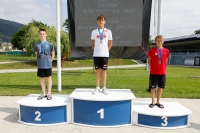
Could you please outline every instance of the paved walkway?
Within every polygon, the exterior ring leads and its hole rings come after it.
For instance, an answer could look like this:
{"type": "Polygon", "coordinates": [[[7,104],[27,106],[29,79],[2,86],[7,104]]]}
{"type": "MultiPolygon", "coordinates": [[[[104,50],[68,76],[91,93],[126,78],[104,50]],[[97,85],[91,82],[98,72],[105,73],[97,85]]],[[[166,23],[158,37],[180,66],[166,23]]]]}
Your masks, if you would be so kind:
{"type": "MultiPolygon", "coordinates": [[[[0,133],[162,133],[200,133],[200,99],[180,99],[174,98],[176,99],[168,98],[163,98],[162,101],[169,102],[178,102],[183,105],[189,109],[193,112],[190,116],[190,117],[189,121],[191,126],[189,127],[184,128],[180,129],[167,130],[155,129],[133,125],[121,127],[106,128],[92,127],[83,126],[72,124],[65,124],[54,126],[48,126],[44,127],[38,126],[31,126],[19,123],[18,120],[18,114],[17,116],[19,105],[15,102],[18,100],[24,97],[20,96],[0,96],[0,133]]],[[[140,101],[149,101],[152,99],[148,98],[138,98],[135,100],[140,101]]]]}
{"type": "MultiPolygon", "coordinates": [[[[0,70],[0,73],[6,73],[21,72],[36,72],[37,70],[37,68],[33,69],[12,69],[0,70]]],[[[135,65],[129,65],[115,66],[109,66],[109,70],[111,67],[112,69],[115,68],[127,68],[140,67],[144,67],[147,65],[143,64],[137,64],[135,65]]],[[[63,68],[60,70],[70,70],[68,71],[73,70],[90,70],[94,68],[92,67],[74,67],[72,68],[63,68]]],[[[56,71],[57,71],[57,68],[54,68],[51,70],[56,71]]]]}

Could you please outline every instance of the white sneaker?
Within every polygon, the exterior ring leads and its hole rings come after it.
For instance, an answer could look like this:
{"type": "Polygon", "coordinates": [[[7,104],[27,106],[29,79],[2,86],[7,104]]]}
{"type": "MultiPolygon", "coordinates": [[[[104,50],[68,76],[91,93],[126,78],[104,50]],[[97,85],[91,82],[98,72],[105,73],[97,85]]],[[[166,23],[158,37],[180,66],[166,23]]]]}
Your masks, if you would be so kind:
{"type": "Polygon", "coordinates": [[[98,94],[100,90],[100,87],[96,87],[94,91],[91,93],[94,95],[98,94]]]}
{"type": "Polygon", "coordinates": [[[103,94],[108,95],[109,94],[106,88],[107,87],[103,87],[102,89],[102,93],[105,93],[103,94]]]}

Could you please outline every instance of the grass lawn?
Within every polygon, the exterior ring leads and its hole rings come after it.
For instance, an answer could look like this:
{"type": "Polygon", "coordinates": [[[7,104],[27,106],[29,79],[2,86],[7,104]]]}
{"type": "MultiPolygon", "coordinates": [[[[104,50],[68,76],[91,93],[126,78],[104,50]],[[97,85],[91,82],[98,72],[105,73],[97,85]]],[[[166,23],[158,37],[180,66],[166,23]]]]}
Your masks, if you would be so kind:
{"type": "MultiPolygon", "coordinates": [[[[4,64],[0,64],[0,69],[18,69],[37,68],[37,64],[36,59],[35,57],[30,57],[23,55],[0,55],[0,62],[4,62],[11,61],[9,62],[16,61],[30,61],[30,62],[12,63],[4,64]]],[[[89,67],[93,66],[93,60],[91,59],[87,59],[89,60],[79,60],[65,61],[61,63],[61,64],[63,68],[68,67],[89,67]]],[[[109,59],[109,66],[124,65],[130,65],[137,64],[131,60],[127,59],[109,59]]],[[[57,66],[57,60],[54,60],[53,63],[53,67],[56,68],[57,66]]]]}
{"type": "MultiPolygon", "coordinates": [[[[167,66],[167,82],[166,87],[163,91],[162,97],[171,98],[200,98],[200,78],[190,78],[190,76],[200,76],[200,68],[189,68],[183,67],[167,66]]],[[[146,68],[130,68],[128,69],[107,69],[107,88],[122,89],[131,89],[135,96],[140,98],[145,97],[150,97],[150,93],[145,90],[148,88],[149,72],[144,69],[146,68]]],[[[34,73],[5,73],[0,74],[0,95],[7,96],[20,95],[37,94],[41,94],[41,89],[39,83],[39,79],[34,71],[34,73]]],[[[95,76],[92,72],[92,70],[80,70],[78,71],[62,71],[62,92],[57,92],[57,73],[54,71],[52,77],[53,81],[53,85],[52,94],[69,94],[76,88],[95,88],[95,76]]]]}
{"type": "Polygon", "coordinates": [[[33,57],[25,55],[12,55],[4,54],[6,55],[2,54],[0,56],[0,62],[15,61],[23,61],[28,60],[26,61],[36,60],[36,58],[34,55],[33,57]]]}

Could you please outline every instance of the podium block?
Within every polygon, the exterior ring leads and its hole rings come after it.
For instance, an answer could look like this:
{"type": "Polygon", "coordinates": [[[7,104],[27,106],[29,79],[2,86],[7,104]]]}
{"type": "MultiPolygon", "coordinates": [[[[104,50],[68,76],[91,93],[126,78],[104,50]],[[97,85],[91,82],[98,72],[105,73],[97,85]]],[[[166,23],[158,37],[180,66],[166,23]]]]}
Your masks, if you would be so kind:
{"type": "Polygon", "coordinates": [[[52,100],[47,100],[46,98],[39,100],[37,100],[38,94],[31,94],[27,96],[17,101],[17,102],[19,105],[19,122],[30,125],[44,126],[53,125],[63,124],[69,122],[71,122],[71,101],[68,95],[52,95],[52,100]]]}
{"type": "Polygon", "coordinates": [[[109,95],[105,95],[101,93],[97,94],[98,95],[93,95],[92,92],[94,89],[86,89],[82,88],[84,89],[75,89],[73,93],[70,96],[72,103],[72,122],[78,124],[90,126],[100,126],[104,127],[113,126],[119,126],[128,125],[132,123],[131,118],[132,120],[132,101],[135,97],[132,92],[128,89],[108,89],[109,95]]]}
{"type": "Polygon", "coordinates": [[[165,106],[164,107],[163,109],[159,108],[156,106],[153,107],[155,108],[149,108],[149,106],[150,102],[135,102],[134,100],[133,105],[133,124],[134,124],[147,127],[165,129],[172,129],[181,128],[189,126],[189,121],[188,116],[193,112],[191,111],[179,103],[177,102],[163,102],[161,103],[165,106]]]}

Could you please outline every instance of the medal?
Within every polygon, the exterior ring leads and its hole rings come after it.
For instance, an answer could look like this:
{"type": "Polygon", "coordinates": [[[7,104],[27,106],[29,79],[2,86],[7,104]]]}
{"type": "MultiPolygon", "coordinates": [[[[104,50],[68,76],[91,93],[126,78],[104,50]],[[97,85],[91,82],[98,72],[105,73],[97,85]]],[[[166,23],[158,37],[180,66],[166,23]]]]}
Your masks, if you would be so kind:
{"type": "Polygon", "coordinates": [[[104,28],[101,34],[100,32],[100,29],[98,27],[98,30],[100,38],[100,43],[102,43],[103,38],[104,28]]]}
{"type": "Polygon", "coordinates": [[[160,50],[156,47],[158,54],[158,64],[161,64],[162,62],[162,56],[163,48],[160,50]]]}
{"type": "Polygon", "coordinates": [[[41,54],[44,55],[46,46],[46,42],[45,40],[44,45],[42,45],[42,41],[40,42],[41,50],[41,54]]]}

